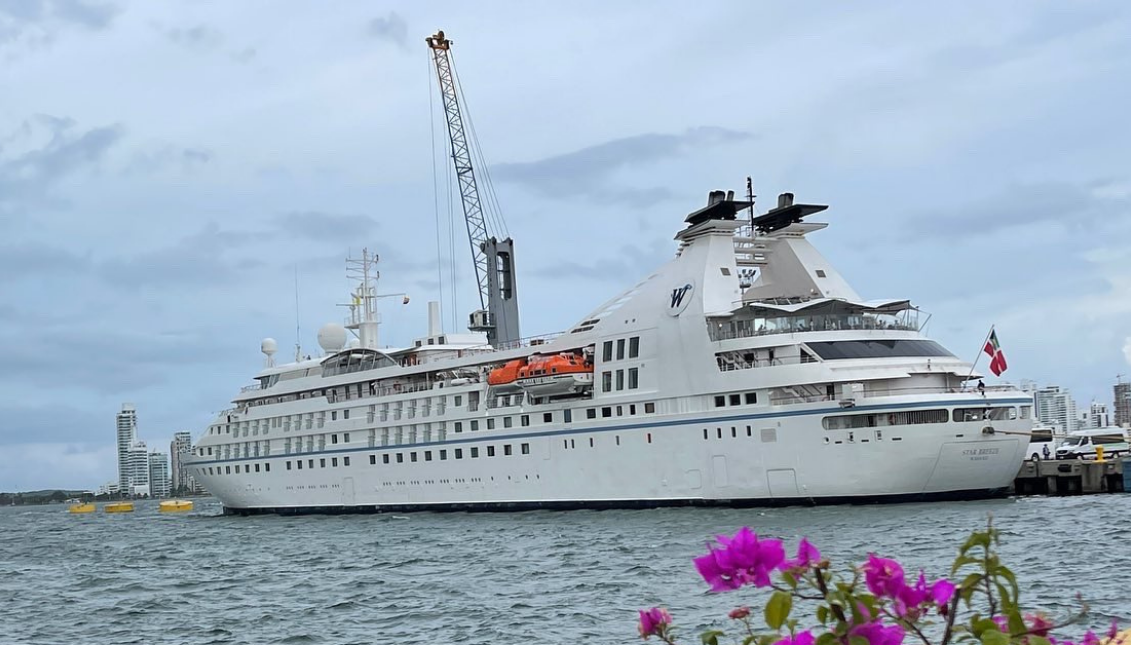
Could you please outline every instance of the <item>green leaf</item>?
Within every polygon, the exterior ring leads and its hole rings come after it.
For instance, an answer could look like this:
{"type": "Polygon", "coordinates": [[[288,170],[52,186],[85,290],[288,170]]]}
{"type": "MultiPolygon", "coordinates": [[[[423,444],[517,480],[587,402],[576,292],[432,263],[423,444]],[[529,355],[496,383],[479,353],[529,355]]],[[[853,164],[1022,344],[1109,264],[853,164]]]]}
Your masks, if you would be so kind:
{"type": "Polygon", "coordinates": [[[826,632],[817,637],[814,645],[837,645],[839,642],[837,637],[834,633],[826,632]]]}
{"type": "Polygon", "coordinates": [[[781,576],[792,589],[796,589],[798,582],[798,578],[792,572],[788,571],[782,571],[781,576]]]}
{"type": "Polygon", "coordinates": [[[985,631],[999,629],[996,623],[992,619],[986,618],[972,620],[970,628],[974,636],[980,638],[985,631]]]}
{"type": "Polygon", "coordinates": [[[1014,600],[1019,602],[1020,590],[1014,573],[1008,568],[1004,566],[997,566],[995,574],[1005,579],[1009,584],[1013,592],[1014,600]]]}
{"type": "Polygon", "coordinates": [[[715,630],[709,630],[701,634],[700,638],[703,645],[718,645],[718,637],[725,635],[723,631],[715,630]]]}
{"type": "Polygon", "coordinates": [[[849,636],[849,645],[871,645],[869,641],[865,638],[861,636],[849,636]]]}
{"type": "Polygon", "coordinates": [[[1026,636],[1026,641],[1028,645],[1051,645],[1050,641],[1046,638],[1041,637],[1032,635],[1026,636]]]}
{"type": "MultiPolygon", "coordinates": [[[[1003,613],[1008,614],[1011,612],[1016,613],[1017,609],[1015,600],[1009,593],[1005,586],[995,581],[994,585],[998,594],[1003,613]]],[[[1016,631],[1013,633],[1022,633],[1026,630],[1022,629],[1021,631],[1016,631]]]]}
{"type": "Polygon", "coordinates": [[[1009,637],[996,629],[988,629],[981,634],[981,641],[983,645],[1009,645],[1010,642],[1009,637]]]}
{"type": "Polygon", "coordinates": [[[979,559],[964,555],[960,555],[955,560],[951,569],[951,575],[955,575],[957,571],[964,567],[972,564],[976,564],[982,561],[979,559]]]}
{"type": "Polygon", "coordinates": [[[822,605],[817,607],[816,614],[819,621],[822,625],[827,624],[830,613],[830,609],[826,606],[822,605]]]}
{"type": "Polygon", "coordinates": [[[970,536],[960,549],[960,554],[965,555],[970,549],[981,546],[988,549],[991,543],[991,536],[990,532],[984,532],[976,531],[970,535],[970,536]]]}
{"type": "Polygon", "coordinates": [[[1007,613],[1009,630],[1011,635],[1019,635],[1025,633],[1027,630],[1020,612],[1016,610],[1012,610],[1007,613]]]}
{"type": "Polygon", "coordinates": [[[742,641],[742,645],[752,645],[757,641],[758,637],[757,635],[751,634],[742,641]]]}
{"type": "Polygon", "coordinates": [[[767,603],[765,607],[764,613],[766,624],[774,630],[779,630],[788,617],[792,607],[792,598],[789,593],[781,591],[775,591],[767,603]]]}
{"type": "Polygon", "coordinates": [[[856,597],[857,603],[853,603],[855,604],[864,606],[869,610],[870,616],[864,616],[865,622],[869,621],[878,615],[877,606],[877,601],[876,597],[870,594],[862,594],[856,597]]]}

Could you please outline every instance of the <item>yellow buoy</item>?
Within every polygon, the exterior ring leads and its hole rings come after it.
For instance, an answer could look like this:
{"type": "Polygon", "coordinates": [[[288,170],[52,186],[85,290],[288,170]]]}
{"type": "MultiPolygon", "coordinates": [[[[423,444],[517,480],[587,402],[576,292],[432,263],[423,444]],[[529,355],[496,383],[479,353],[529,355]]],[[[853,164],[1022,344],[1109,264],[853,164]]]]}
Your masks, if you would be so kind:
{"type": "Polygon", "coordinates": [[[73,514],[82,514],[95,512],[96,508],[95,504],[91,503],[75,503],[70,505],[68,511],[73,514]]]}
{"type": "Polygon", "coordinates": [[[193,502],[186,500],[167,500],[159,502],[159,512],[185,512],[193,510],[193,502]]]}
{"type": "Polygon", "coordinates": [[[128,513],[134,511],[134,506],[132,502],[127,502],[116,502],[105,505],[104,510],[107,513],[128,513]]]}

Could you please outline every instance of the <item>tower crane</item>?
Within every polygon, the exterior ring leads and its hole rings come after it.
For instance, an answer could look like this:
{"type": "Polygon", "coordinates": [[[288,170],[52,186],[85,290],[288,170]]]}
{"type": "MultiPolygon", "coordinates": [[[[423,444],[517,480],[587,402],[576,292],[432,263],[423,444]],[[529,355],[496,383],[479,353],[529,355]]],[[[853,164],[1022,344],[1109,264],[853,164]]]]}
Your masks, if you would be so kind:
{"type": "Polygon", "coordinates": [[[491,346],[502,347],[516,344],[520,340],[517,295],[514,266],[514,244],[510,237],[500,240],[492,234],[485,219],[473,166],[471,144],[466,133],[459,103],[459,91],[451,60],[451,42],[442,30],[425,39],[431,50],[441,94],[450,143],[450,151],[458,183],[479,292],[480,309],[470,314],[469,329],[473,331],[485,331],[491,346]]]}

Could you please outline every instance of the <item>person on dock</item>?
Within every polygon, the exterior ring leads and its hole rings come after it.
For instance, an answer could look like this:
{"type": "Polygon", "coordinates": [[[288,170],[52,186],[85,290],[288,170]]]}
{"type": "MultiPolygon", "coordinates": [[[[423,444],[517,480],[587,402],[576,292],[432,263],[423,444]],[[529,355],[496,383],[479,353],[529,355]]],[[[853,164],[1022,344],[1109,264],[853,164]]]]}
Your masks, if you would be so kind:
{"type": "Polygon", "coordinates": [[[984,383],[981,379],[978,381],[977,388],[978,390],[980,395],[985,396],[985,387],[984,383]]]}

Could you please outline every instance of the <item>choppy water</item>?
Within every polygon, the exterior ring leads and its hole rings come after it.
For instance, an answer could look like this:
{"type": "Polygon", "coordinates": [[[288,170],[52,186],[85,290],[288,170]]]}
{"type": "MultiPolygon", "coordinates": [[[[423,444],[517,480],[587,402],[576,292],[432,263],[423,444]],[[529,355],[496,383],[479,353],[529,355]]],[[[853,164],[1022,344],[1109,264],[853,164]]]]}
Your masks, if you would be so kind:
{"type": "Polygon", "coordinates": [[[1069,498],[1031,498],[988,502],[751,510],[679,509],[633,511],[238,518],[220,516],[216,502],[199,502],[190,515],[161,515],[148,503],[131,515],[70,516],[63,506],[0,509],[0,644],[234,643],[342,644],[347,643],[637,643],[634,609],[655,604],[669,606],[689,643],[710,623],[723,623],[730,607],[757,602],[757,593],[710,595],[690,564],[710,536],[745,525],[792,541],[804,534],[833,559],[859,561],[874,549],[936,575],[945,572],[960,541],[992,512],[1005,534],[1002,555],[1020,576],[1029,605],[1070,611],[1076,590],[1082,592],[1093,608],[1089,623],[1096,627],[1131,617],[1131,494],[1069,498]]]}

